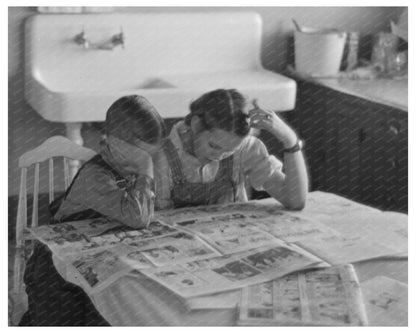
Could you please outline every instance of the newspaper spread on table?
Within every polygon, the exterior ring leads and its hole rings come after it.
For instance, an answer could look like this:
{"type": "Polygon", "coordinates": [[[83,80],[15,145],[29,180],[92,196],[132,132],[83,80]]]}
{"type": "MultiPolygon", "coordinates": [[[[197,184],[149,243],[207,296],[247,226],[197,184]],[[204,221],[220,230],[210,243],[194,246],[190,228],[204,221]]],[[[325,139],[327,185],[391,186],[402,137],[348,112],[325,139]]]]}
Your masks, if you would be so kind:
{"type": "Polygon", "coordinates": [[[291,274],[275,280],[243,288],[241,299],[238,324],[243,325],[253,325],[258,326],[275,325],[288,326],[292,325],[301,326],[336,326],[343,325],[361,326],[368,324],[363,299],[356,274],[352,265],[343,265],[291,274]]]}
{"type": "MultiPolygon", "coordinates": [[[[343,236],[344,229],[338,225],[307,218],[297,213],[285,211],[275,200],[262,200],[245,203],[187,208],[158,212],[148,228],[143,230],[134,230],[118,223],[104,218],[42,226],[30,230],[32,234],[51,249],[54,255],[67,265],[70,272],[78,276],[76,280],[89,294],[104,288],[132,270],[138,270],[184,298],[188,298],[231,290],[277,278],[306,268],[327,266],[331,264],[365,260],[372,257],[394,255],[407,252],[407,246],[395,247],[388,242],[383,245],[369,242],[357,233],[343,236]]],[[[407,239],[407,225],[395,233],[397,237],[407,239]]]]}

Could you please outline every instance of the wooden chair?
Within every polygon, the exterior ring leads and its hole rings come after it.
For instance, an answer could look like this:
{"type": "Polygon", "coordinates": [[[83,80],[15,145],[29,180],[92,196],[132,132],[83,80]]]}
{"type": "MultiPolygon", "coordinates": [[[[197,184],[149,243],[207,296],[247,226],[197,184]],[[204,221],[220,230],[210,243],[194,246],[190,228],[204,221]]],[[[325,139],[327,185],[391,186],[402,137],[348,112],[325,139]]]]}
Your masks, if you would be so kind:
{"type": "Polygon", "coordinates": [[[23,288],[23,275],[26,259],[25,250],[26,240],[30,239],[27,227],[38,227],[39,184],[40,164],[48,160],[49,170],[49,204],[54,200],[54,158],[63,158],[63,166],[64,186],[66,190],[70,184],[69,162],[72,160],[87,161],[97,153],[90,149],[80,146],[66,138],[61,136],[53,136],[36,148],[24,154],[19,158],[18,165],[21,170],[21,176],[20,187],[16,220],[16,243],[14,263],[14,270],[12,298],[14,303],[12,306],[12,324],[17,325],[22,315],[27,307],[27,298],[23,288]],[[33,192],[33,199],[31,223],[28,226],[28,212],[27,197],[28,193],[27,184],[27,175],[29,170],[34,169],[33,192]]]}

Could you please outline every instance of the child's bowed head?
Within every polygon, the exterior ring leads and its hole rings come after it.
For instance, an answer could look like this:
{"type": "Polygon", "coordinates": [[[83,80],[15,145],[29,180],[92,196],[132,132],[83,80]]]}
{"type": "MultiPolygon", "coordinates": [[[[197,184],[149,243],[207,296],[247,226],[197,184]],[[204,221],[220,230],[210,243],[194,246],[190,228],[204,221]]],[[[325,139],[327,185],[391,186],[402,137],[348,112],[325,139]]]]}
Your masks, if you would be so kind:
{"type": "Polygon", "coordinates": [[[112,156],[112,160],[128,174],[141,174],[153,178],[153,165],[152,156],[158,152],[166,135],[166,129],[163,120],[155,108],[146,98],[136,95],[131,95],[120,98],[112,104],[107,112],[106,121],[106,129],[107,137],[106,141],[112,156]]]}
{"type": "Polygon", "coordinates": [[[120,139],[132,145],[137,146],[142,142],[153,145],[158,145],[166,135],[166,130],[164,122],[162,118],[154,106],[144,97],[137,95],[131,95],[122,97],[115,101],[110,107],[107,112],[106,119],[106,131],[107,137],[112,136],[120,139]]]}

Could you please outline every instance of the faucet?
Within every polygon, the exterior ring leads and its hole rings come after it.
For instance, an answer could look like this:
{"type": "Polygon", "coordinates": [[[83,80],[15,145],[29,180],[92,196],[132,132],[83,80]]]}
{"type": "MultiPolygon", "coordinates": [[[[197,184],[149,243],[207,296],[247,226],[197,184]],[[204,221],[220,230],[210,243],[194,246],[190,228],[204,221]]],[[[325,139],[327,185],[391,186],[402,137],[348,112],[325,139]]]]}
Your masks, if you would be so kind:
{"type": "Polygon", "coordinates": [[[124,50],[125,46],[125,39],[122,27],[120,27],[120,33],[116,34],[112,36],[111,41],[113,48],[117,46],[117,45],[121,45],[124,50]]]}
{"type": "Polygon", "coordinates": [[[89,48],[90,44],[89,40],[86,37],[85,30],[84,32],[84,27],[83,27],[81,32],[74,37],[74,41],[79,45],[83,45],[84,48],[87,49],[89,48]]]}
{"type": "Polygon", "coordinates": [[[102,50],[113,50],[116,46],[121,45],[124,50],[125,46],[125,39],[122,27],[120,27],[120,33],[114,35],[108,40],[104,42],[96,43],[92,43],[87,39],[84,27],[82,27],[82,31],[75,36],[74,39],[75,43],[79,45],[83,45],[85,49],[89,49],[89,48],[93,49],[102,50]]]}

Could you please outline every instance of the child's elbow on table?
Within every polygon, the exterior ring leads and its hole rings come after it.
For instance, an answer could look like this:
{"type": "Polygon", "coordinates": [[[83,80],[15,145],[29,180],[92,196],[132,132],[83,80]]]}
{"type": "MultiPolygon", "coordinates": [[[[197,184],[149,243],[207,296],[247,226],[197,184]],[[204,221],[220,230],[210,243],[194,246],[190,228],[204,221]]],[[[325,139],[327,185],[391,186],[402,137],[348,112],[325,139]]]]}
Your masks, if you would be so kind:
{"type": "Polygon", "coordinates": [[[133,229],[142,229],[147,228],[148,224],[148,221],[143,218],[142,216],[138,215],[136,216],[134,216],[122,219],[123,220],[119,220],[121,223],[133,229]]]}
{"type": "Polygon", "coordinates": [[[304,209],[306,205],[306,193],[304,196],[293,198],[285,198],[282,200],[280,200],[280,201],[286,209],[295,211],[299,211],[304,209]]]}
{"type": "Polygon", "coordinates": [[[143,229],[148,226],[149,216],[148,214],[143,214],[141,207],[134,203],[129,202],[125,202],[121,205],[119,213],[117,217],[115,216],[113,217],[121,223],[131,228],[136,229],[143,229]]]}
{"type": "Polygon", "coordinates": [[[293,203],[286,205],[285,206],[288,210],[299,211],[303,210],[305,208],[306,204],[306,202],[304,201],[301,202],[293,203]]]}

